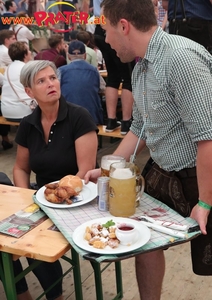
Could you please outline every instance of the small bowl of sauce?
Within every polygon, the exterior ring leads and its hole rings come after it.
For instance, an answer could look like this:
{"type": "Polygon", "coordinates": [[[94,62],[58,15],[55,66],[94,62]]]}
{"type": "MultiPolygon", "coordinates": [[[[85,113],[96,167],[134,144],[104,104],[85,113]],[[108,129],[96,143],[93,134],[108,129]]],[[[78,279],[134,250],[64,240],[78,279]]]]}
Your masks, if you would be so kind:
{"type": "Polygon", "coordinates": [[[116,232],[115,232],[117,237],[122,245],[129,246],[135,242],[136,236],[136,230],[134,226],[134,225],[129,222],[130,223],[121,223],[117,225],[116,232]]]}

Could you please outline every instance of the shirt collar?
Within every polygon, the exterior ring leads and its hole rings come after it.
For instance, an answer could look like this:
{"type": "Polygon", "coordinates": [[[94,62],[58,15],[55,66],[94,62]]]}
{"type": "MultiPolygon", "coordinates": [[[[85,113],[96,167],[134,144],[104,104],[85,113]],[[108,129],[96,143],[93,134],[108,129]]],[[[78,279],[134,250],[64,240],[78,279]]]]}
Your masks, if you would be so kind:
{"type": "MultiPolygon", "coordinates": [[[[56,123],[60,121],[64,120],[67,115],[67,104],[64,97],[62,95],[59,100],[59,109],[57,118],[55,122],[56,123]]],[[[29,116],[28,122],[33,125],[36,126],[36,125],[39,126],[41,121],[41,110],[39,106],[37,106],[33,113],[29,116]]]]}
{"type": "Polygon", "coordinates": [[[162,38],[163,40],[164,32],[161,27],[158,27],[155,31],[151,38],[147,48],[146,55],[145,53],[144,60],[150,61],[148,62],[153,63],[157,55],[158,51],[159,48],[161,44],[161,42],[162,38]]]}

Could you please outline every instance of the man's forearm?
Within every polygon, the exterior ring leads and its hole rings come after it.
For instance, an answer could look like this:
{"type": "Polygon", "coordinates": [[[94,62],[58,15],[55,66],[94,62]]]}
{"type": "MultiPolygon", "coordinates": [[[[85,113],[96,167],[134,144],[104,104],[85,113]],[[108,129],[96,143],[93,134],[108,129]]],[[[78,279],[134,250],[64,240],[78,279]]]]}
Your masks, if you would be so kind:
{"type": "Polygon", "coordinates": [[[202,201],[212,206],[212,184],[211,186],[212,178],[212,162],[211,157],[212,145],[212,141],[202,141],[198,143],[197,162],[197,177],[198,181],[199,197],[202,201]]]}

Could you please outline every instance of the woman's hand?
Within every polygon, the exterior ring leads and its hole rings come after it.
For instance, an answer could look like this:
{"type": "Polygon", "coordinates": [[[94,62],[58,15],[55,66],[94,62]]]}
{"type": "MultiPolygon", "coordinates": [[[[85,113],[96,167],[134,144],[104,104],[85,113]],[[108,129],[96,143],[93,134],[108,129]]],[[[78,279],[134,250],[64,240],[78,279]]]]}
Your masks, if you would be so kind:
{"type": "Polygon", "coordinates": [[[95,182],[93,183],[97,183],[98,176],[99,178],[101,175],[101,169],[99,168],[100,169],[94,169],[89,171],[85,174],[84,181],[86,185],[89,181],[95,182]]]}

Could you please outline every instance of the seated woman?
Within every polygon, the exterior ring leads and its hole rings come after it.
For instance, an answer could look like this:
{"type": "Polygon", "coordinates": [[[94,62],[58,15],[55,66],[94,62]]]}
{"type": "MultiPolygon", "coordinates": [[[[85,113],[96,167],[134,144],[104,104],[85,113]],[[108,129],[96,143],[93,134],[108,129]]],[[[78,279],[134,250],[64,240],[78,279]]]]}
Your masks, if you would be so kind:
{"type": "Polygon", "coordinates": [[[25,42],[16,42],[11,44],[8,49],[8,53],[10,57],[13,62],[8,66],[4,74],[1,99],[1,108],[2,114],[7,120],[12,121],[20,121],[23,117],[32,113],[32,107],[33,99],[28,96],[25,91],[23,86],[20,82],[20,73],[22,69],[26,62],[32,60],[32,56],[28,46],[25,42]]]}
{"type": "MultiPolygon", "coordinates": [[[[32,170],[35,174],[38,187],[41,187],[47,183],[58,180],[67,174],[77,175],[82,179],[88,170],[95,168],[98,142],[97,135],[97,128],[89,113],[84,108],[67,102],[61,97],[60,84],[58,79],[56,66],[51,61],[38,61],[28,62],[23,68],[20,75],[20,80],[29,96],[37,100],[38,106],[31,115],[23,118],[18,129],[17,135],[15,139],[18,145],[16,159],[13,172],[14,184],[19,187],[30,188],[30,174],[32,170]]],[[[62,270],[58,260],[54,263],[49,263],[43,262],[34,272],[44,289],[50,286],[54,281],[60,277],[62,270]]],[[[52,292],[47,293],[47,299],[55,299],[62,295],[62,280],[54,287],[52,292]]],[[[28,259],[30,264],[32,259],[28,259]]]]}

